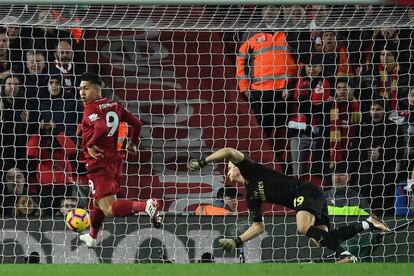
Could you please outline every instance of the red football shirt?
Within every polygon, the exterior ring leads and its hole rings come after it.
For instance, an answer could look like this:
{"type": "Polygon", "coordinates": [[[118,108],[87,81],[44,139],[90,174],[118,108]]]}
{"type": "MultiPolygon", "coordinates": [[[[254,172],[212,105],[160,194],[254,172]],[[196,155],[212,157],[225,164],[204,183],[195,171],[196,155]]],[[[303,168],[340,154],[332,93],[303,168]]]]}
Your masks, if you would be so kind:
{"type": "Polygon", "coordinates": [[[138,141],[142,125],[141,121],[124,108],[120,103],[110,101],[106,98],[99,99],[85,105],[84,110],[84,115],[82,121],[82,147],[84,151],[84,155],[86,162],[86,167],[88,171],[90,171],[98,167],[103,167],[113,162],[122,158],[121,153],[117,150],[118,132],[118,127],[121,122],[125,122],[132,127],[131,136],[131,142],[137,143],[138,141]],[[95,145],[104,150],[103,157],[95,159],[88,154],[87,148],[92,146],[95,145]]]}

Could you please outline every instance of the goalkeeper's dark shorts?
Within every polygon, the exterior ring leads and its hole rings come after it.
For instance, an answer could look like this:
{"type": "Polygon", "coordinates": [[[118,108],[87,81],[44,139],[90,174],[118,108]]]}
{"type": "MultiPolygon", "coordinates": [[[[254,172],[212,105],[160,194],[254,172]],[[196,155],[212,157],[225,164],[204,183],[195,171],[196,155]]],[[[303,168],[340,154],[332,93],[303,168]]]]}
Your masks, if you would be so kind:
{"type": "Polygon", "coordinates": [[[295,208],[294,208],[296,212],[303,211],[307,211],[314,215],[316,219],[314,226],[322,225],[326,225],[330,230],[330,220],[328,214],[328,210],[324,194],[321,188],[318,186],[309,182],[304,182],[299,184],[296,192],[294,203],[295,208]]]}

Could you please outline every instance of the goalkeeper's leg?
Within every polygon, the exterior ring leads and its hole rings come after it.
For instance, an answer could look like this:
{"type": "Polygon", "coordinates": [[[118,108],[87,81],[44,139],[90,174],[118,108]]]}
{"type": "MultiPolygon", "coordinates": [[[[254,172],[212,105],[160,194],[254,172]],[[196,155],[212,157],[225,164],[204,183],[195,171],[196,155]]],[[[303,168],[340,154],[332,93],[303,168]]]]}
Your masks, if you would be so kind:
{"type": "Polygon", "coordinates": [[[389,232],[390,230],[386,224],[375,216],[373,214],[364,221],[357,223],[341,227],[338,228],[331,231],[330,232],[333,236],[341,242],[345,241],[353,237],[357,234],[366,231],[372,231],[379,230],[385,232],[389,232]]]}
{"type": "Polygon", "coordinates": [[[312,214],[306,211],[301,211],[297,213],[298,231],[313,239],[316,243],[328,248],[336,252],[336,255],[339,259],[338,263],[356,262],[356,258],[350,253],[340,246],[340,243],[348,239],[353,237],[357,234],[364,231],[369,231],[380,230],[386,232],[390,231],[387,225],[374,216],[371,216],[362,222],[338,228],[328,232],[328,227],[323,225],[314,226],[315,218],[312,214]]]}
{"type": "Polygon", "coordinates": [[[349,252],[340,246],[340,242],[337,237],[328,232],[328,226],[322,225],[315,226],[315,216],[310,213],[311,212],[301,210],[296,215],[298,232],[307,236],[315,241],[319,244],[335,252],[336,252],[336,257],[339,258],[338,263],[347,263],[354,262],[358,259],[349,252]]]}

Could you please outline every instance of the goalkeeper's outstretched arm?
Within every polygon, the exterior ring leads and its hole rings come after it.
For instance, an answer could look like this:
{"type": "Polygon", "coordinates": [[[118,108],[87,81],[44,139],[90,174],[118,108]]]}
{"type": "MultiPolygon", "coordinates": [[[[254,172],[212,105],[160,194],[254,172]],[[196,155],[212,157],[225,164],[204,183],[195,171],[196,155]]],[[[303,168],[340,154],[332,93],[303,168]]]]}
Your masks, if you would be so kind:
{"type": "Polygon", "coordinates": [[[233,252],[238,248],[242,247],[244,242],[246,242],[258,236],[264,232],[265,228],[265,226],[263,222],[254,222],[250,228],[243,233],[243,234],[238,237],[234,238],[230,238],[220,239],[219,241],[219,245],[225,250],[229,252],[233,252]]]}
{"type": "Polygon", "coordinates": [[[226,159],[230,161],[235,164],[239,163],[239,162],[243,161],[244,157],[243,153],[235,149],[231,148],[223,148],[213,153],[205,158],[197,160],[198,159],[191,159],[188,164],[187,166],[190,171],[195,171],[200,169],[207,165],[209,163],[226,159]]]}

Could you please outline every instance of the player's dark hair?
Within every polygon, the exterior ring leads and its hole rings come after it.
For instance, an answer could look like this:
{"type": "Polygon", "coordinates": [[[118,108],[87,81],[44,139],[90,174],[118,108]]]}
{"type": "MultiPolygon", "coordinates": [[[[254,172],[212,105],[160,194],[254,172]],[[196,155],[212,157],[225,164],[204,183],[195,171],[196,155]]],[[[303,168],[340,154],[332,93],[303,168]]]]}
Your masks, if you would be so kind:
{"type": "Polygon", "coordinates": [[[102,79],[96,74],[91,72],[87,72],[82,75],[81,81],[87,81],[91,83],[99,86],[100,87],[102,83],[102,79]]]}
{"type": "Polygon", "coordinates": [[[3,27],[0,27],[0,34],[7,33],[7,29],[3,27]]]}

